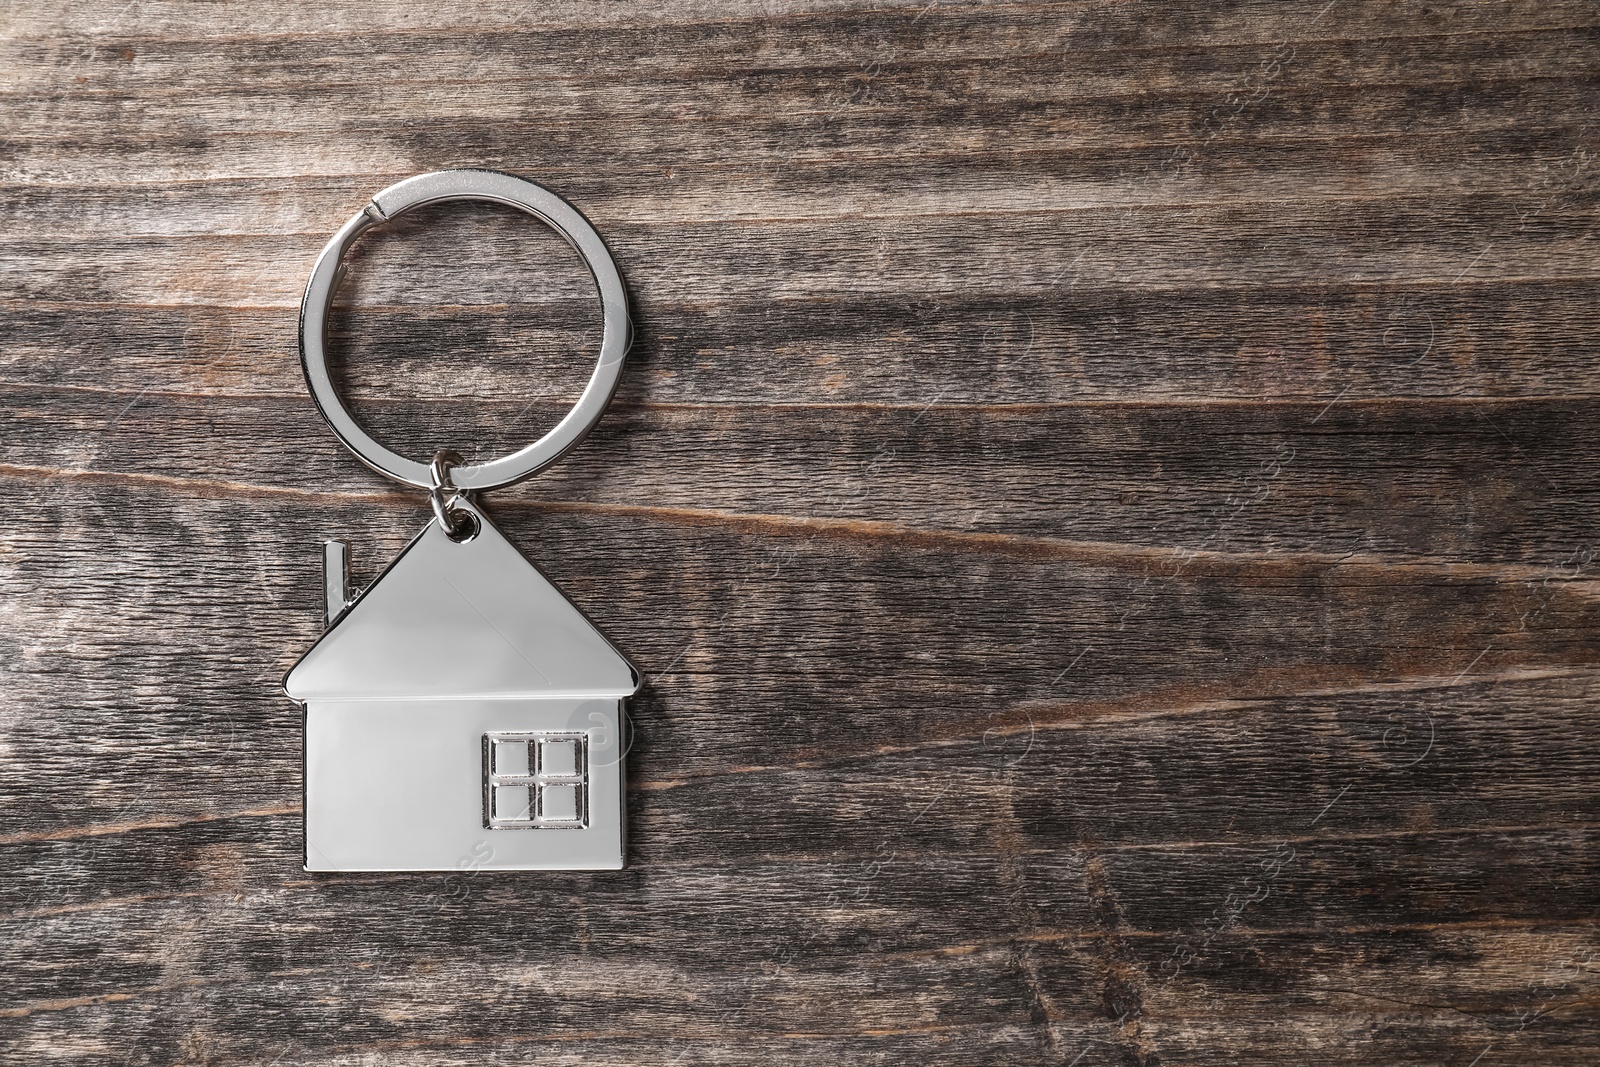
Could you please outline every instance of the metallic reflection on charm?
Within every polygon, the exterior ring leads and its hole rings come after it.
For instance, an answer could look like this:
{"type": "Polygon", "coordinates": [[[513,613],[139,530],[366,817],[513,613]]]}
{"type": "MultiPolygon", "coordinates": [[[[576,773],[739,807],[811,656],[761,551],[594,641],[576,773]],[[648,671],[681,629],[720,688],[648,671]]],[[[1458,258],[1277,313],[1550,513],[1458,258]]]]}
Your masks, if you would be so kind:
{"type": "Polygon", "coordinates": [[[464,858],[490,852],[481,869],[609,869],[623,866],[623,762],[615,756],[624,700],[640,687],[637,671],[471,502],[460,501],[480,526],[471,539],[456,543],[438,523],[431,523],[370,587],[360,594],[286,677],[285,690],[306,707],[306,866],[308,870],[452,870],[464,858]]]}

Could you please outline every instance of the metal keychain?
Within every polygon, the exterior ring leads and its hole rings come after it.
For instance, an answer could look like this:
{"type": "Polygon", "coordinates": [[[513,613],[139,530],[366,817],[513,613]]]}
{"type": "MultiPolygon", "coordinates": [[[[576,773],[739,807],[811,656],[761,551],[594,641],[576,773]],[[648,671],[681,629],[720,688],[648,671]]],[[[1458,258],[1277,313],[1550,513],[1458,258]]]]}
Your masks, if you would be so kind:
{"type": "Polygon", "coordinates": [[[324,544],[327,631],[285,676],[284,691],[305,708],[305,868],[314,871],[621,868],[624,848],[623,716],[625,700],[639,690],[640,674],[561,592],[494,527],[471,494],[520,482],[553,463],[577,445],[601,417],[617,385],[632,336],[624,285],[602,238],[578,211],[556,195],[522,178],[484,170],[452,170],[419,175],[382,190],[332,237],[316,262],[302,302],[299,340],[306,380],[319,411],[342,442],[372,469],[428,493],[435,517],[370,586],[351,597],[345,544],[324,544]],[[577,250],[596,280],[605,317],[599,361],[575,407],[548,434],[515,454],[466,466],[455,453],[441,452],[429,463],[408,459],[379,444],[354,421],[329,377],[324,347],[328,308],[342,274],[341,259],[363,231],[419,206],[451,200],[485,200],[512,206],[542,219],[577,250]]]}

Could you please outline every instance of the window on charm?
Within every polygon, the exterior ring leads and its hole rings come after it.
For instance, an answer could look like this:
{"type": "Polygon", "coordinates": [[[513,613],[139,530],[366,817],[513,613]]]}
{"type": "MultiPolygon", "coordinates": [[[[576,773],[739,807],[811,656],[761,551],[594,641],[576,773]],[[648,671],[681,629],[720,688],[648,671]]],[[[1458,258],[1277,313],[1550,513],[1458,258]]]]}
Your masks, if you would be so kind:
{"type": "Polygon", "coordinates": [[[583,732],[492,733],[484,735],[485,825],[492,829],[549,828],[581,828],[587,824],[587,737],[583,732]]]}

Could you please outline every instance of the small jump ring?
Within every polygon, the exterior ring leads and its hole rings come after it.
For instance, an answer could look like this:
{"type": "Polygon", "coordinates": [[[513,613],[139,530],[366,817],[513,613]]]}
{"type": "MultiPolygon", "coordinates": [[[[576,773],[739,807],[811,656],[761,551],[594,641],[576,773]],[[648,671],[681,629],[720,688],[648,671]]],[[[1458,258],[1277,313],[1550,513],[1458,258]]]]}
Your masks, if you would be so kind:
{"type": "Polygon", "coordinates": [[[315,263],[302,301],[299,340],[305,377],[319,411],[342,442],[368,466],[396,480],[420,488],[431,489],[429,465],[405,458],[377,442],[357,423],[337,393],[326,364],[325,341],[328,313],[341,273],[341,257],[366,229],[423,205],[454,200],[485,200],[515,207],[544,221],[576,250],[593,276],[602,302],[603,330],[599,359],[592,376],[571,411],[543,437],[519,451],[488,462],[455,468],[454,487],[473,492],[516,483],[552,464],[581,442],[605,411],[620,379],[623,361],[633,339],[623,279],[600,236],[579,211],[552,192],[524,179],[493,171],[466,169],[428,173],[409,178],[378,193],[331,238],[315,263]]]}
{"type": "Polygon", "coordinates": [[[440,526],[451,539],[459,542],[469,540],[478,533],[477,520],[470,512],[452,507],[453,503],[462,497],[462,491],[452,484],[452,469],[460,465],[463,457],[451,450],[440,450],[435,454],[428,467],[431,485],[429,489],[429,500],[440,526]]]}
{"type": "Polygon", "coordinates": [[[459,466],[463,461],[461,456],[452,450],[440,449],[429,463],[430,488],[436,490],[444,488],[454,489],[451,473],[452,469],[459,466]]]}

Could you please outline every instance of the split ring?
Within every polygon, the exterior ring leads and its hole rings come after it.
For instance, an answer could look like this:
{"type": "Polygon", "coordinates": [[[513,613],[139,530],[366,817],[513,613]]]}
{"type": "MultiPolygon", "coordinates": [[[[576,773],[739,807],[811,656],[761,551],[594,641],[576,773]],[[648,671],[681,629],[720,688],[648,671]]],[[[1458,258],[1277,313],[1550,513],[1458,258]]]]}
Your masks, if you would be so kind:
{"type": "Polygon", "coordinates": [[[603,414],[620,380],[624,358],[632,341],[632,329],[622,277],[598,232],[576,208],[543,187],[512,175],[480,169],[462,169],[419,174],[379,192],[331,238],[316,261],[302,301],[299,337],[304,374],[318,410],[344,445],[371,468],[398,481],[431,490],[430,464],[405,458],[376,441],[354,419],[335,389],[326,364],[325,341],[328,310],[342,274],[341,259],[360,235],[371,227],[423,205],[454,200],[485,200],[518,208],[544,221],[578,252],[595,280],[602,303],[603,331],[598,364],[575,405],[553,429],[529,446],[497,460],[450,469],[451,482],[457,490],[480,491],[517,483],[552,464],[580,443],[603,414]]]}

